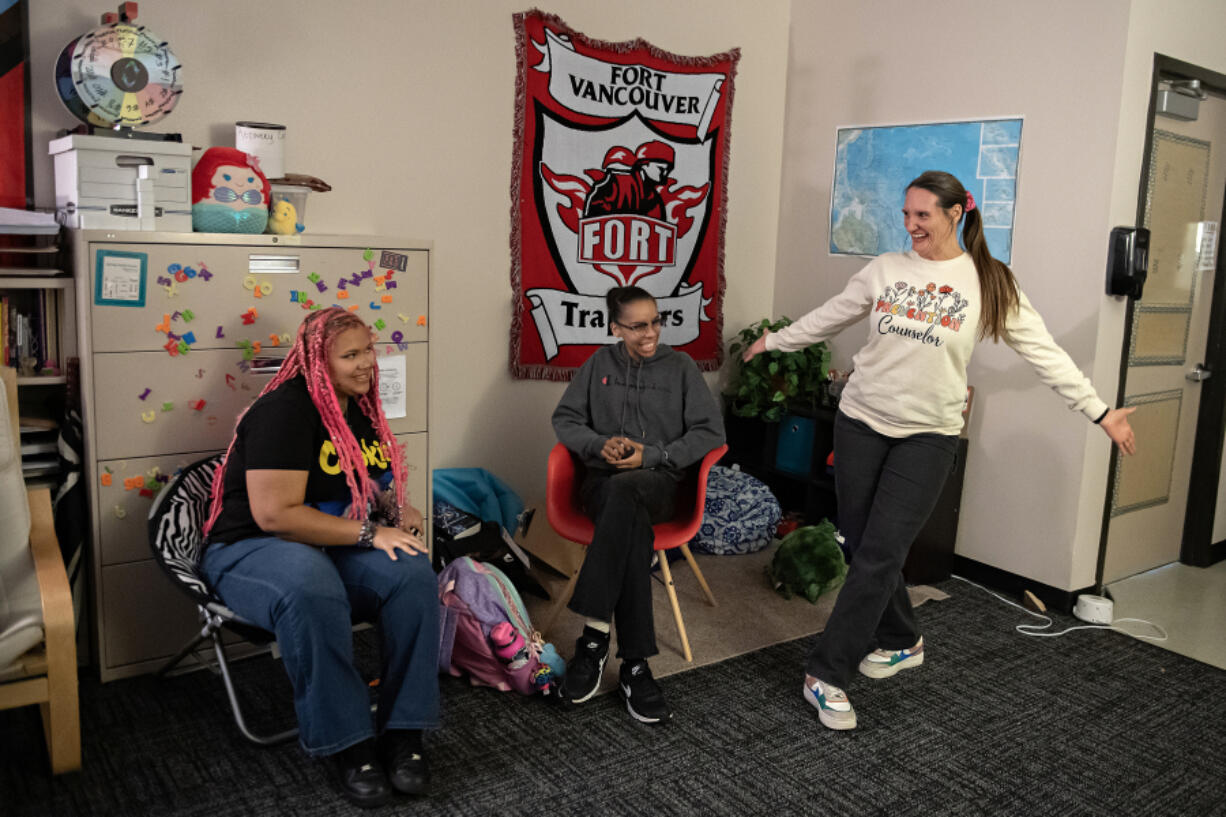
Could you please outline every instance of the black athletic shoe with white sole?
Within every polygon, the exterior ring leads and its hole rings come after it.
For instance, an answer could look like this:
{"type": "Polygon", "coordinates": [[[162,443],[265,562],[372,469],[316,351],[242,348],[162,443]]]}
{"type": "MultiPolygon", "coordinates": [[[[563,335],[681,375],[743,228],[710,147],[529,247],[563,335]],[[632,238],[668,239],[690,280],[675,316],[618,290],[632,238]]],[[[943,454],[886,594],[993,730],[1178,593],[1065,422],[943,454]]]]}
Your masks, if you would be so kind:
{"type": "Polygon", "coordinates": [[[659,724],[671,720],[672,715],[658,684],[652,676],[646,659],[622,662],[619,674],[619,688],[630,715],[639,722],[650,724],[659,724]]]}
{"type": "Polygon", "coordinates": [[[583,703],[593,697],[599,688],[603,670],[608,652],[610,637],[608,633],[603,633],[585,625],[583,632],[577,640],[574,656],[567,664],[560,692],[563,699],[573,704],[583,703]]]}

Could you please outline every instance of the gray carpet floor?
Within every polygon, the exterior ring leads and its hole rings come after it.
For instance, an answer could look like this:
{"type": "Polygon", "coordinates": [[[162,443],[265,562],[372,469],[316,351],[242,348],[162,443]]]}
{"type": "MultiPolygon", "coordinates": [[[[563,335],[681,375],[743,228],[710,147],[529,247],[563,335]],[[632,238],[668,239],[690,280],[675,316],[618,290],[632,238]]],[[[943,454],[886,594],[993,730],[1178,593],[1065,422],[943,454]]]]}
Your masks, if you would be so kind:
{"type": "MultiPolygon", "coordinates": [[[[604,696],[566,711],[549,700],[476,689],[459,679],[442,678],[446,724],[428,743],[436,784],[430,798],[399,801],[373,814],[502,815],[1199,815],[1226,815],[1226,672],[1111,632],[1083,630],[1055,639],[1027,638],[1012,632],[1021,614],[953,579],[938,586],[952,598],[917,610],[925,634],[927,663],[885,681],[856,680],[848,690],[861,722],[855,732],[830,733],[800,697],[801,667],[810,639],[794,640],[664,679],[663,686],[676,711],[675,722],[661,729],[632,723],[616,696],[604,696]]],[[[47,773],[36,709],[0,712],[0,815],[330,815],[362,813],[336,795],[321,766],[292,745],[263,750],[244,743],[232,726],[219,680],[200,672],[160,681],[146,677],[105,684],[82,682],[84,770],[52,780],[47,773]]],[[[288,690],[280,665],[263,656],[236,665],[240,685],[266,730],[291,721],[288,690]]],[[[363,663],[373,660],[372,633],[359,634],[363,663]]]]}

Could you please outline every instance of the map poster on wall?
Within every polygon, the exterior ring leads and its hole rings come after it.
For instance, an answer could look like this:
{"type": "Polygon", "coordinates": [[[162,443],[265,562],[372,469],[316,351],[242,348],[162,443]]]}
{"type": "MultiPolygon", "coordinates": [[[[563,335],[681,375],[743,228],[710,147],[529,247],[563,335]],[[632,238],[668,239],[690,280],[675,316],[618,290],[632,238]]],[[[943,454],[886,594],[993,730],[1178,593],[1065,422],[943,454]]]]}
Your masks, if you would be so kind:
{"type": "Polygon", "coordinates": [[[738,51],[695,57],[672,55],[643,40],[613,43],[590,39],[551,15],[535,11],[515,15],[517,67],[512,183],[512,285],[514,300],[509,367],[516,378],[568,380],[600,345],[616,343],[608,323],[604,295],[614,286],[639,286],[655,297],[662,321],[661,341],[692,357],[703,371],[718,369],[722,358],[723,247],[730,119],[738,51]]]}
{"type": "Polygon", "coordinates": [[[900,215],[907,184],[926,170],[939,170],[951,173],[972,193],[982,214],[986,240],[993,257],[1010,264],[1022,125],[1021,117],[972,121],[894,126],[840,128],[838,132],[830,216],[830,253],[865,256],[906,250],[911,246],[900,215]]]}

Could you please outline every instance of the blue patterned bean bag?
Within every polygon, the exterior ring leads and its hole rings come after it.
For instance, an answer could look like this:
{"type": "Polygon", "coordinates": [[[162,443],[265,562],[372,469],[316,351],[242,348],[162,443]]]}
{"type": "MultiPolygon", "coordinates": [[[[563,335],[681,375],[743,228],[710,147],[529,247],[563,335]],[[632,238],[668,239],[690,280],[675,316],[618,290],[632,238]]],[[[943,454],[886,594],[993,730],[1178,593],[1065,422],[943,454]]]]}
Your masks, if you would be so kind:
{"type": "Polygon", "coordinates": [[[703,522],[697,535],[690,544],[693,551],[714,554],[745,554],[761,550],[771,542],[781,515],[781,508],[777,499],[763,482],[742,471],[715,465],[709,475],[703,522]]]}

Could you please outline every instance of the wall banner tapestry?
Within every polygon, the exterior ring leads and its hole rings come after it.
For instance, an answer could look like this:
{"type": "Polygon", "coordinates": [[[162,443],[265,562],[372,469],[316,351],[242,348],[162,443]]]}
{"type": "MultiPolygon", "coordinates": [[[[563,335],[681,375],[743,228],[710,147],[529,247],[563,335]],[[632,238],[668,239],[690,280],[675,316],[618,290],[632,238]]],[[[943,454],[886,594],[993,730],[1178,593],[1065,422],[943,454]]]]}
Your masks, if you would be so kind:
{"type": "Polygon", "coordinates": [[[26,0],[0,0],[0,206],[20,209],[32,206],[33,196],[30,127],[28,61],[28,13],[26,0]]]}
{"type": "Polygon", "coordinates": [[[509,361],[514,377],[566,381],[598,346],[616,341],[607,324],[604,294],[614,286],[638,285],[655,296],[663,319],[662,341],[691,355],[703,370],[716,370],[722,361],[723,248],[730,123],[738,49],[708,57],[679,57],[640,40],[618,43],[598,42],[568,28],[561,19],[535,10],[515,15],[517,73],[512,180],[511,282],[515,298],[509,361]]]}

